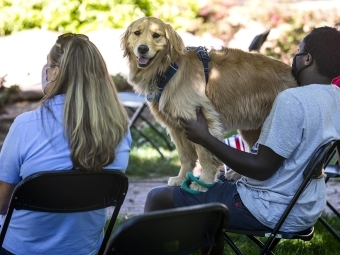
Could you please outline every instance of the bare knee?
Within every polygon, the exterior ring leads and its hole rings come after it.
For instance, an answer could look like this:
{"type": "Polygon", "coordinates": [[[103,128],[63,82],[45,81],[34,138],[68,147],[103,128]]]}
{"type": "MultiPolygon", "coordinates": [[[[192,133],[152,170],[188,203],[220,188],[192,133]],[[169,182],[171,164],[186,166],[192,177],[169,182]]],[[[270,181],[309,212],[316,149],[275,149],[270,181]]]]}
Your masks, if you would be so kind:
{"type": "Polygon", "coordinates": [[[167,186],[160,186],[154,188],[150,190],[147,196],[144,208],[144,212],[174,208],[173,203],[173,187],[167,186]]]}

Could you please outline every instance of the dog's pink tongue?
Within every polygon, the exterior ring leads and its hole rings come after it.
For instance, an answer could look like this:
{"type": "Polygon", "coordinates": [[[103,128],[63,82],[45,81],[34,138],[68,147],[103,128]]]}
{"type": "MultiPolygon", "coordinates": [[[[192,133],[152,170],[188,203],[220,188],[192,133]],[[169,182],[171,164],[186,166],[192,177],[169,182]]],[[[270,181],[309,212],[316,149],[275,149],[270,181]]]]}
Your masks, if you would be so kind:
{"type": "Polygon", "coordinates": [[[139,59],[138,57],[138,63],[140,64],[144,64],[148,63],[149,59],[147,58],[140,57],[139,59]]]}

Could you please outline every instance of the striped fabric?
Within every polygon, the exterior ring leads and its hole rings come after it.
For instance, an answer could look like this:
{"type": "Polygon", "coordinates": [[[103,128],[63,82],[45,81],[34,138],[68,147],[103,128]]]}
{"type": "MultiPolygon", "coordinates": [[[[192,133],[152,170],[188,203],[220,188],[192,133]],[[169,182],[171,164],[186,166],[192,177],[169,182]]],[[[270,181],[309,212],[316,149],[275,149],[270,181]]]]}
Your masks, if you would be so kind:
{"type": "MultiPolygon", "coordinates": [[[[244,151],[249,152],[249,148],[245,142],[243,141],[242,137],[238,134],[232,136],[228,138],[226,138],[224,139],[224,143],[230,146],[239,150],[240,150],[244,151]]],[[[225,167],[225,171],[226,171],[230,170],[230,166],[229,168],[226,164],[225,167]]]]}
{"type": "Polygon", "coordinates": [[[228,145],[239,150],[240,150],[244,151],[249,152],[249,149],[247,145],[243,140],[241,136],[238,134],[237,134],[225,139],[224,138],[224,142],[228,145]]]}

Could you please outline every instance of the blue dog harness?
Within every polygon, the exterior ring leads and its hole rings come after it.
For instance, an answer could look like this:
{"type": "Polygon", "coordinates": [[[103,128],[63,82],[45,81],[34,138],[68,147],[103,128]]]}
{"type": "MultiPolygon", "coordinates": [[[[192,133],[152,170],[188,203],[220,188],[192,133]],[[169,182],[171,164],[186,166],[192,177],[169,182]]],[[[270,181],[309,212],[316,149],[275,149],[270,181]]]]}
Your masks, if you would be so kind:
{"type": "MultiPolygon", "coordinates": [[[[151,95],[148,95],[147,98],[148,101],[152,101],[154,100],[154,98],[158,103],[161,96],[161,94],[164,88],[169,81],[177,71],[178,70],[178,66],[175,62],[170,64],[170,65],[164,74],[161,74],[157,76],[156,80],[158,83],[159,94],[155,96],[155,98],[151,95]]],[[[210,73],[209,66],[210,56],[207,50],[207,48],[200,46],[197,47],[189,46],[185,48],[187,49],[185,50],[195,50],[199,59],[200,59],[203,65],[205,75],[206,83],[208,83],[209,77],[209,71],[210,73]]]]}

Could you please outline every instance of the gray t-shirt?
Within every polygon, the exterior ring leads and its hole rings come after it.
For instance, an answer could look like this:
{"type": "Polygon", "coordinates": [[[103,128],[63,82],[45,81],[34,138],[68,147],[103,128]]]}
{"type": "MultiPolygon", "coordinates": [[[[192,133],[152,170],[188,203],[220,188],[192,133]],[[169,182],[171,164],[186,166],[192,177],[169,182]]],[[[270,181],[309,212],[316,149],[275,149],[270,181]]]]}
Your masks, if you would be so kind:
{"type": "MultiPolygon", "coordinates": [[[[265,145],[286,159],[283,164],[273,176],[263,182],[243,176],[237,183],[237,189],[244,204],[255,217],[263,224],[273,229],[303,179],[303,171],[315,150],[322,145],[331,140],[340,138],[340,88],[333,85],[320,85],[315,84],[286,90],[277,96],[272,109],[263,126],[260,138],[255,146],[255,151],[258,144],[265,145]]],[[[314,225],[325,207],[326,193],[325,180],[321,179],[313,179],[301,196],[282,227],[280,231],[301,231],[314,225]]]]}

